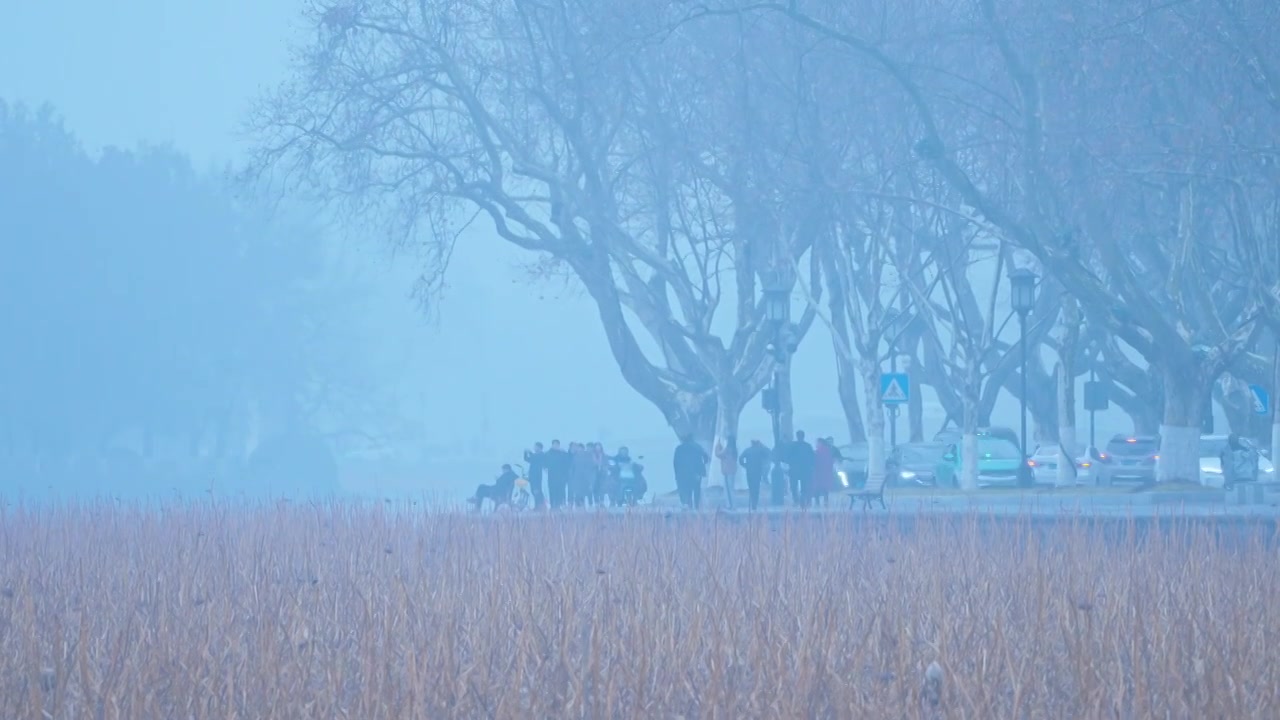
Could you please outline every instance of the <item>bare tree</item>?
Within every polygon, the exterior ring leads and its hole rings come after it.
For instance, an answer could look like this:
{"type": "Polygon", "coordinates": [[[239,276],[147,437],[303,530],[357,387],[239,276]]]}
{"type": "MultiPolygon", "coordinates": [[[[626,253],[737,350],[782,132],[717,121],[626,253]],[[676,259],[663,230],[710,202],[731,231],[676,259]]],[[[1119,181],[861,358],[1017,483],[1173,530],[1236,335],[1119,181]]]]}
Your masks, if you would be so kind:
{"type": "MultiPolygon", "coordinates": [[[[307,13],[313,36],[300,50],[294,76],[267,100],[256,123],[263,145],[257,167],[338,203],[367,222],[378,220],[403,241],[424,241],[423,274],[429,287],[439,287],[459,232],[477,216],[486,218],[499,238],[570,270],[596,304],[614,358],[628,384],[660,409],[674,430],[709,441],[714,433],[732,434],[743,405],[760,390],[771,368],[766,352],[770,338],[755,280],[776,246],[796,258],[805,252],[806,234],[786,231],[802,224],[788,198],[730,168],[737,143],[745,142],[745,128],[769,118],[755,112],[718,134],[705,124],[725,117],[704,111],[724,86],[705,53],[723,39],[675,33],[656,43],[654,32],[665,26],[665,3],[584,5],[566,0],[489,2],[478,0],[325,0],[307,13]]],[[[802,335],[812,316],[797,326],[802,335]]]]}
{"type": "Polygon", "coordinates": [[[979,1],[949,5],[929,2],[804,10],[798,3],[756,3],[753,11],[780,14],[866,60],[867,65],[894,78],[919,133],[916,153],[945,179],[963,203],[1036,258],[1080,301],[1084,313],[1140,353],[1163,381],[1164,401],[1159,476],[1163,481],[1198,477],[1197,440],[1204,400],[1211,385],[1256,332],[1254,312],[1228,313],[1214,298],[1210,249],[1200,240],[1222,225],[1218,190],[1205,188],[1205,165],[1188,167],[1185,153],[1168,153],[1208,121],[1202,103],[1189,103],[1185,68],[1176,68],[1171,42],[1160,42],[1181,32],[1175,4],[1154,9],[1137,0],[1082,8],[1075,4],[979,1]],[[1144,246],[1157,247],[1174,262],[1167,287],[1151,283],[1155,270],[1145,265],[1144,246]],[[881,20],[874,37],[860,32],[868,12],[881,20]],[[1135,239],[1132,226],[1151,226],[1158,219],[1159,230],[1135,239]],[[1159,124],[1152,133],[1151,119],[1163,115],[1173,120],[1159,124]],[[998,168],[1009,168],[1003,183],[994,180],[998,168]]]}

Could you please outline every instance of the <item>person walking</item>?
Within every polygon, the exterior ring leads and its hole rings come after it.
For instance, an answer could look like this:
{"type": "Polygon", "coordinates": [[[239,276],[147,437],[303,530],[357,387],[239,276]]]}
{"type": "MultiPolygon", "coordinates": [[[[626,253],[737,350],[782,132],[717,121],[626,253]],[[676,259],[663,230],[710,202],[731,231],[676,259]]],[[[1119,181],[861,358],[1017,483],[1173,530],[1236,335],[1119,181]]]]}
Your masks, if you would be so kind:
{"type": "Polygon", "coordinates": [[[729,509],[734,509],[734,495],[736,487],[736,476],[738,469],[739,454],[735,436],[729,435],[726,440],[717,444],[716,453],[720,463],[726,498],[726,504],[729,509]]]}
{"type": "Polygon", "coordinates": [[[673,468],[681,502],[684,507],[696,510],[700,507],[702,481],[705,476],[709,458],[705,450],[697,444],[692,435],[685,435],[675,451],[673,458],[673,468]]]}
{"type": "Polygon", "coordinates": [[[536,442],[531,450],[526,450],[523,455],[527,465],[528,477],[536,509],[541,509],[545,507],[545,501],[543,493],[543,478],[546,468],[546,455],[542,442],[536,442]]]}
{"type": "Polygon", "coordinates": [[[566,501],[566,493],[572,459],[569,454],[562,448],[559,440],[553,440],[550,449],[545,453],[544,464],[547,475],[550,505],[553,510],[563,507],[566,501]]]}
{"type": "Polygon", "coordinates": [[[793,503],[799,507],[808,507],[812,497],[812,487],[815,465],[815,450],[806,440],[804,431],[796,431],[794,440],[787,449],[786,458],[790,476],[790,481],[793,503]]]}
{"type": "Polygon", "coordinates": [[[758,509],[759,496],[762,482],[770,465],[771,451],[757,439],[753,439],[749,447],[740,456],[739,463],[745,471],[749,497],[749,509],[753,511],[758,509]]]}

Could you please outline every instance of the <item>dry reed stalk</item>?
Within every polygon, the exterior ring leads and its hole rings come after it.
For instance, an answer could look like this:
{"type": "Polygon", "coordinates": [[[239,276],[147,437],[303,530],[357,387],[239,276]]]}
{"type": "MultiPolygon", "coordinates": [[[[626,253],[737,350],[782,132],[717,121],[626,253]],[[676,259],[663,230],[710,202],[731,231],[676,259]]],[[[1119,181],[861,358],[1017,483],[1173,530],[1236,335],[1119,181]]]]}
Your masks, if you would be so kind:
{"type": "Polygon", "coordinates": [[[1161,518],[1167,527],[1064,521],[1051,528],[1026,517],[1011,521],[970,516],[902,518],[910,527],[858,514],[739,518],[577,515],[478,519],[379,502],[376,507],[337,504],[237,507],[209,504],[154,508],[85,504],[4,511],[0,536],[0,717],[110,718],[481,717],[509,718],[712,717],[1277,717],[1280,677],[1271,650],[1280,639],[1280,608],[1269,601],[1280,581],[1273,531],[1244,528],[1227,534],[1193,519],[1161,518]],[[945,672],[935,694],[928,682],[932,662],[945,672]]]}

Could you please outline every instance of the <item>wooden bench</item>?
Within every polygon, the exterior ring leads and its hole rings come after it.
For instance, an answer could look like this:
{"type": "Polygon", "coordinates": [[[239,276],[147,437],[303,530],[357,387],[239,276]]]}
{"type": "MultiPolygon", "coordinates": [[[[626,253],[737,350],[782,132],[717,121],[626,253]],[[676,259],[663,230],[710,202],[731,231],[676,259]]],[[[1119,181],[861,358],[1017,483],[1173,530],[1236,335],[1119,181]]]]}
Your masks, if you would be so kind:
{"type": "Polygon", "coordinates": [[[850,499],[850,509],[854,508],[858,500],[862,500],[864,512],[869,510],[873,502],[878,501],[882,509],[887,509],[884,499],[884,492],[887,481],[887,473],[882,473],[878,482],[874,480],[869,472],[866,485],[860,489],[852,489],[846,492],[850,499]]]}

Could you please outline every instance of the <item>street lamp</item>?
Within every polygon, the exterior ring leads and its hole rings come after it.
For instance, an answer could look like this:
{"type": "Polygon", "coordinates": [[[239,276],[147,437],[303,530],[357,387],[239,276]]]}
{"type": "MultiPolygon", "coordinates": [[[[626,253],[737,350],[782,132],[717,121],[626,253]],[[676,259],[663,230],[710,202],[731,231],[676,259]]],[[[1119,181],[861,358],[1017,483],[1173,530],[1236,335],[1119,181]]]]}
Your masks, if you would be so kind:
{"type": "Polygon", "coordinates": [[[783,326],[787,324],[790,318],[790,288],[785,285],[779,272],[772,272],[765,281],[763,289],[766,317],[775,331],[775,338],[783,326]]]}
{"type": "Polygon", "coordinates": [[[764,275],[762,282],[765,316],[773,331],[772,354],[776,362],[771,378],[770,387],[766,389],[763,397],[765,409],[770,413],[772,422],[774,455],[775,463],[770,477],[773,505],[780,505],[784,497],[780,463],[784,439],[782,435],[780,390],[782,369],[790,352],[788,333],[790,321],[791,299],[791,286],[788,275],[783,270],[774,270],[764,275]]]}
{"type": "Polygon", "coordinates": [[[1023,464],[1022,473],[1026,474],[1027,450],[1027,401],[1028,385],[1027,381],[1028,365],[1028,350],[1026,334],[1026,323],[1028,315],[1034,308],[1036,300],[1037,274],[1026,268],[1016,268],[1010,272],[1009,277],[1011,292],[1011,304],[1013,311],[1019,315],[1020,335],[1019,341],[1021,357],[1021,428],[1020,439],[1023,464]]]}

